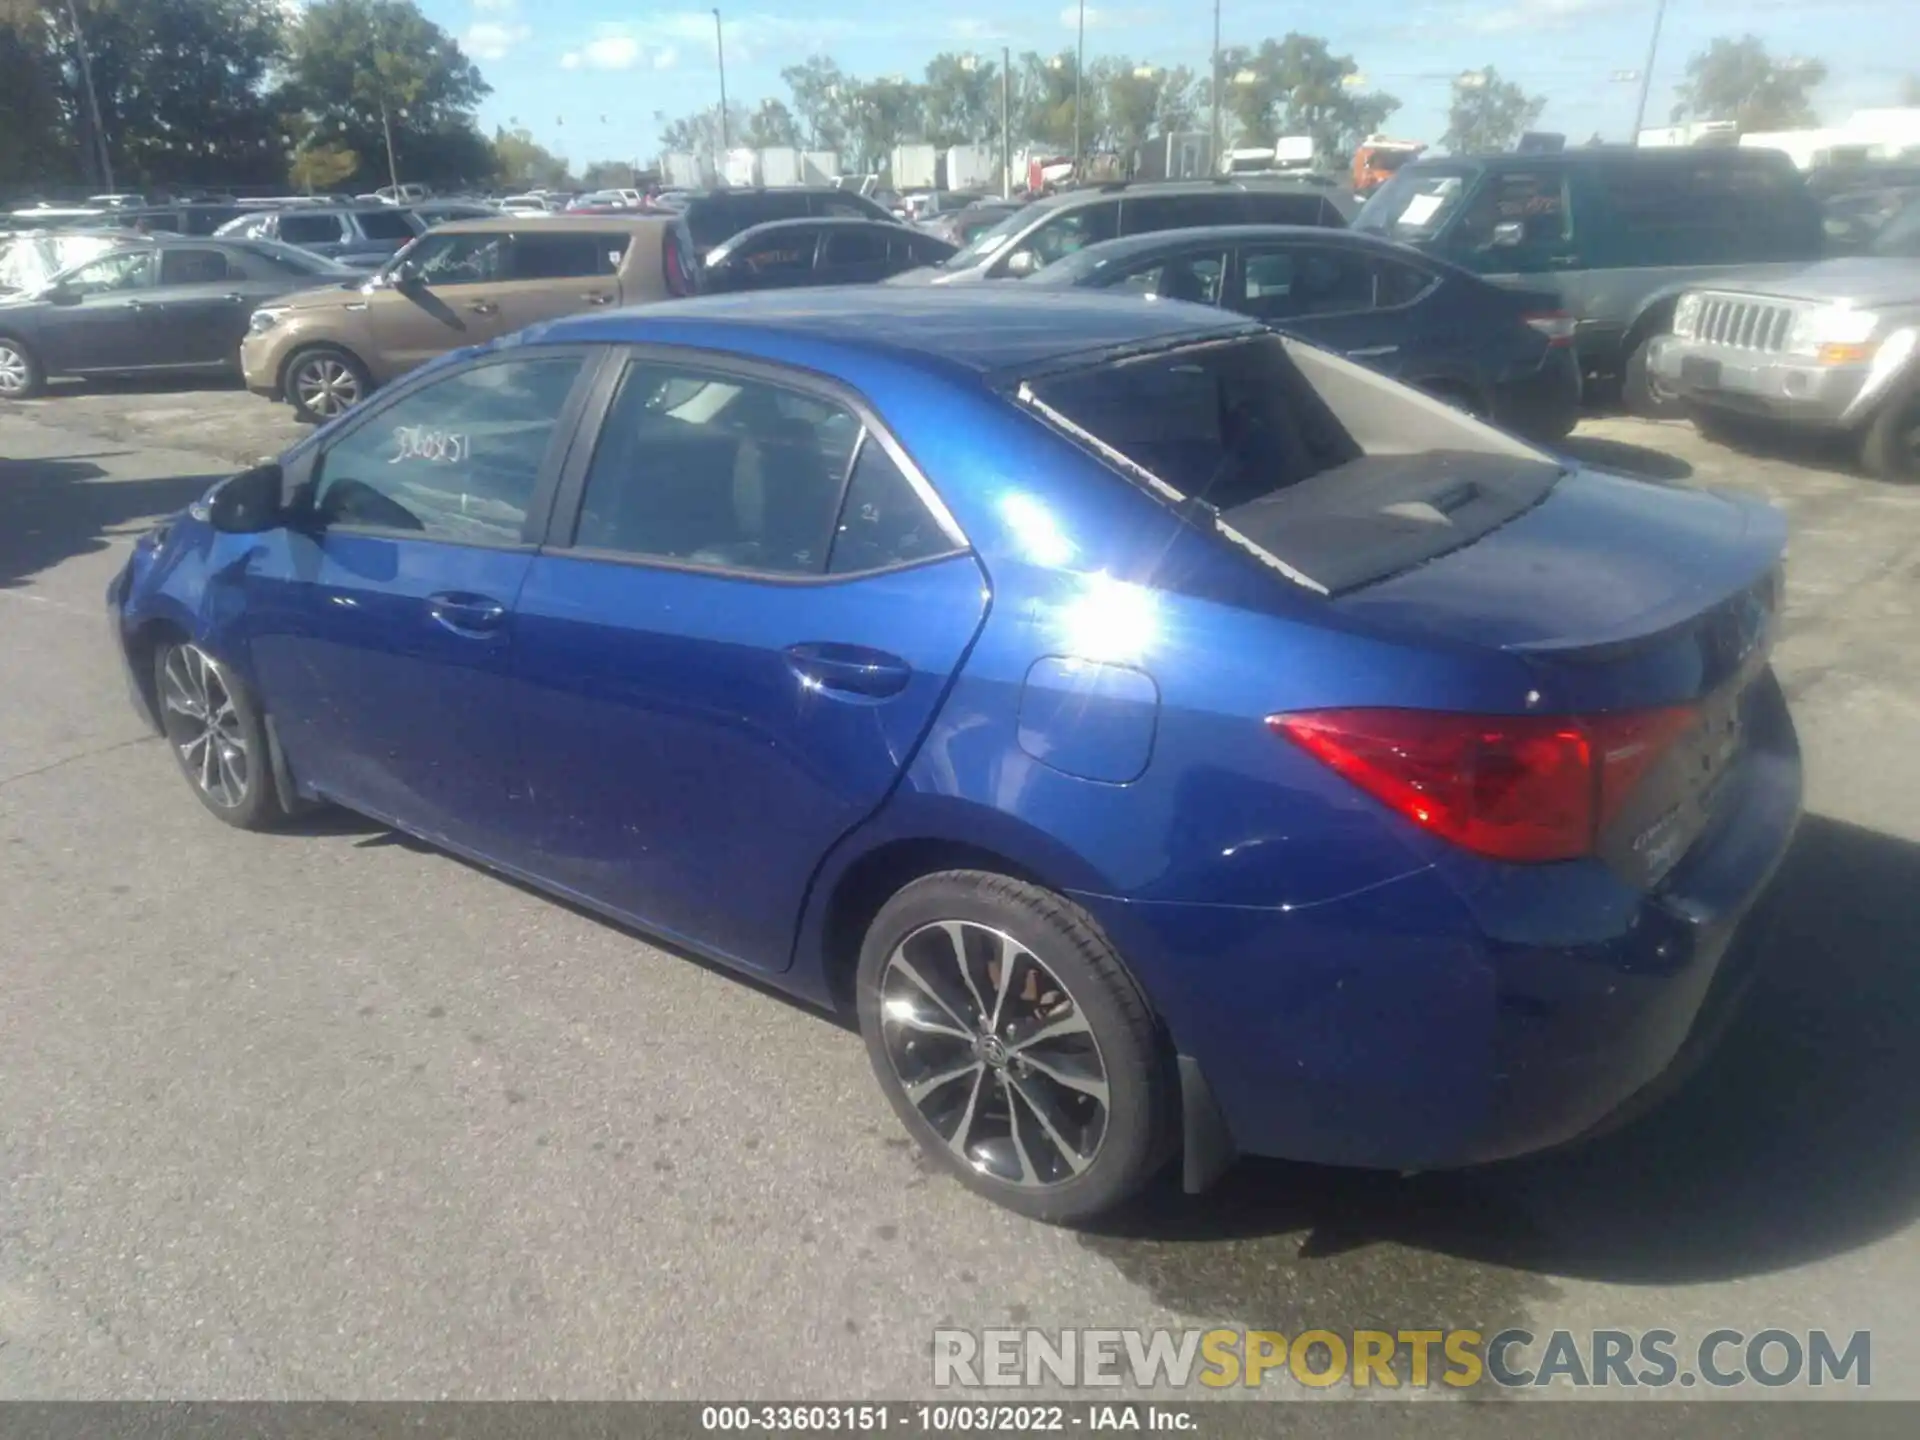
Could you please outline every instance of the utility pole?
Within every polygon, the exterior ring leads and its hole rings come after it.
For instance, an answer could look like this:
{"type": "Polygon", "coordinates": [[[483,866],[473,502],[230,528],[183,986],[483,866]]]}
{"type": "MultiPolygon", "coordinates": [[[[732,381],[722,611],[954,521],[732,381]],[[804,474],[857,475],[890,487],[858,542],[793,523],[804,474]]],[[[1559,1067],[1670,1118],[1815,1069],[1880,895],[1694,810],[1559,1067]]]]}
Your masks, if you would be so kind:
{"type": "Polygon", "coordinates": [[[1652,82],[1654,66],[1664,18],[1667,0],[1656,0],[1656,13],[1645,64],[1643,68],[1634,124],[1628,143],[1636,146],[1643,126],[1652,82]]]}
{"type": "Polygon", "coordinates": [[[383,84],[380,101],[383,135],[389,170],[390,185],[395,193],[395,203],[400,203],[399,184],[389,109],[387,103],[383,84]]]}
{"type": "Polygon", "coordinates": [[[1210,118],[1210,144],[1207,162],[1209,173],[1218,173],[1220,168],[1221,136],[1221,97],[1220,42],[1221,8],[1219,0],[1214,0],[1213,13],[1213,39],[1211,59],[1210,118]]]}
{"type": "Polygon", "coordinates": [[[88,49],[75,0],[65,0],[74,34],[79,66],[104,189],[108,193],[114,192],[115,188],[108,147],[92,75],[88,49]]]}
{"type": "Polygon", "coordinates": [[[720,9],[714,8],[712,12],[715,21],[716,49],[719,74],[719,123],[720,153],[716,158],[716,170],[724,174],[724,156],[730,145],[724,62],[724,43],[720,9]]]}
{"type": "Polygon", "coordinates": [[[1011,198],[1011,145],[1010,122],[1010,47],[1003,47],[1001,94],[1001,151],[1003,190],[1003,198],[1011,198]]]}
{"type": "Polygon", "coordinates": [[[1082,94],[1084,55],[1085,0],[1079,0],[1078,11],[1078,26],[1076,50],[1074,96],[1074,179],[1077,184],[1082,180],[1082,94]]]}

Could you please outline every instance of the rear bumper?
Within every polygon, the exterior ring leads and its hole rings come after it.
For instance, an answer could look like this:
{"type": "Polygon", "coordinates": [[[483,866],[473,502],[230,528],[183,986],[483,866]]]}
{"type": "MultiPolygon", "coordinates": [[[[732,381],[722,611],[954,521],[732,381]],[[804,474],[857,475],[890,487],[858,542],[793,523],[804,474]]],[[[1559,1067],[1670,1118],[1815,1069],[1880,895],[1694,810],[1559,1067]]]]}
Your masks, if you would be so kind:
{"type": "Polygon", "coordinates": [[[1362,893],[1289,911],[1082,899],[1128,954],[1187,1064],[1203,1075],[1235,1151],[1311,1162],[1403,1170],[1453,1167],[1513,1157],[1570,1142],[1644,1103],[1711,1049],[1756,962],[1752,916],[1786,851],[1801,813],[1801,759],[1777,686],[1767,680],[1770,732],[1745,762],[1712,829],[1652,894],[1633,891],[1596,863],[1535,867],[1483,867],[1478,891],[1463,894],[1460,877],[1430,866],[1362,893]]]}
{"type": "Polygon", "coordinates": [[[1669,335],[1656,338],[1649,352],[1649,367],[1662,384],[1692,405],[1828,429],[1845,429],[1849,410],[1867,382],[1868,365],[1823,366],[1814,360],[1705,343],[1669,335]]]}
{"type": "Polygon", "coordinates": [[[1499,383],[1492,397],[1494,422],[1518,434],[1544,441],[1556,441],[1568,435],[1579,420],[1584,393],[1578,357],[1571,345],[1549,349],[1539,368],[1499,383]]]}

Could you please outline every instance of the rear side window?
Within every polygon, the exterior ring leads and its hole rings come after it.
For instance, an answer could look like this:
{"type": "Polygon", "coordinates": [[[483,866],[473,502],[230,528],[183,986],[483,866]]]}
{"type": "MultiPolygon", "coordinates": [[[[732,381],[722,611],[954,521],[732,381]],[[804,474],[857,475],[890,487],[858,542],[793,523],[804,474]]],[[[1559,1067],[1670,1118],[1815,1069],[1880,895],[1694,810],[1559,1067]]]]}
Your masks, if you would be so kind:
{"type": "Polygon", "coordinates": [[[956,548],[931,514],[908,479],[874,435],[863,436],[850,478],[830,554],[829,573],[855,573],[905,564],[953,552],[956,548]]]}
{"type": "Polygon", "coordinates": [[[1242,293],[1232,308],[1260,319],[1276,323],[1313,316],[1367,311],[1375,307],[1375,281],[1372,257],[1359,252],[1312,246],[1284,246],[1276,247],[1247,247],[1242,254],[1242,293]]]}
{"type": "Polygon", "coordinates": [[[864,227],[833,227],[826,232],[822,264],[836,266],[866,265],[886,262],[888,246],[886,235],[864,227]]]}
{"type": "Polygon", "coordinates": [[[1629,265],[1705,264],[1750,260],[1806,258],[1816,253],[1820,243],[1818,209],[1797,176],[1784,167],[1665,157],[1654,163],[1608,163],[1597,168],[1596,183],[1610,220],[1607,242],[1613,263],[1629,265]]]}
{"type": "Polygon", "coordinates": [[[376,240],[403,240],[412,238],[417,232],[404,213],[396,209],[360,212],[358,218],[360,229],[368,238],[376,240]]]}
{"type": "Polygon", "coordinates": [[[1338,213],[1324,196],[1310,193],[1282,193],[1251,191],[1244,196],[1246,218],[1249,223],[1321,226],[1336,226],[1341,223],[1338,213]]]}
{"type": "Polygon", "coordinates": [[[341,240],[343,233],[341,217],[333,214],[317,213],[286,213],[279,216],[278,235],[283,241],[295,244],[329,243],[341,240]]]}
{"type": "Polygon", "coordinates": [[[226,279],[233,273],[224,254],[216,250],[168,249],[160,253],[159,285],[188,285],[217,283],[226,279]]]}
{"type": "Polygon", "coordinates": [[[785,386],[663,365],[636,365],[629,369],[604,423],[589,470],[574,544],[581,547],[646,559],[776,575],[819,574],[825,572],[849,452],[860,425],[852,414],[833,403],[785,386]]]}
{"type": "Polygon", "coordinates": [[[514,278],[522,280],[588,278],[614,275],[625,252],[627,237],[619,235],[572,232],[533,231],[513,233],[512,262],[514,278]]]}

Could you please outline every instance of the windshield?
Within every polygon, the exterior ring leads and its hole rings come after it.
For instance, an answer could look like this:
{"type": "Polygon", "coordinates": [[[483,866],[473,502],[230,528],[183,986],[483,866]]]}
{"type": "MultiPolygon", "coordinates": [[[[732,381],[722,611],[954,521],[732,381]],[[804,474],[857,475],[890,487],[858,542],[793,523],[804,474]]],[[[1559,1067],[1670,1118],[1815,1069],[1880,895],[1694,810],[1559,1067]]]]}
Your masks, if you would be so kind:
{"type": "Polygon", "coordinates": [[[101,235],[76,235],[56,236],[27,234],[0,240],[0,291],[34,291],[42,288],[57,274],[87,261],[114,248],[121,242],[117,237],[101,235]]]}
{"type": "Polygon", "coordinates": [[[943,268],[966,269],[997,254],[1024,228],[1026,219],[1024,212],[1015,211],[974,236],[963,248],[943,263],[943,268]]]}
{"type": "Polygon", "coordinates": [[[1406,241],[1432,240],[1456,214],[1470,185],[1473,173],[1466,170],[1443,170],[1424,167],[1415,171],[1400,171],[1373,194],[1352,222],[1352,228],[1406,241]]]}

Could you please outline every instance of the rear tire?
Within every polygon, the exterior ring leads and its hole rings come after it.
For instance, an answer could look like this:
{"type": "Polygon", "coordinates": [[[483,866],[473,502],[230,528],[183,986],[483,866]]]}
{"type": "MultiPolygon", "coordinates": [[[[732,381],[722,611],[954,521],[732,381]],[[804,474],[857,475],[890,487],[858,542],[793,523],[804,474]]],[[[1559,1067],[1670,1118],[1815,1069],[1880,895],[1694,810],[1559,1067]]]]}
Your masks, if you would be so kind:
{"type": "Polygon", "coordinates": [[[1860,454],[1863,468],[1876,478],[1903,484],[1920,483],[1920,390],[1910,390],[1895,397],[1876,414],[1862,438],[1860,454]]]}
{"type": "Polygon", "coordinates": [[[1655,336],[1649,335],[1638,342],[1627,356],[1622,375],[1622,398],[1624,406],[1630,414],[1647,419],[1682,419],[1686,412],[1678,396],[1664,388],[1651,372],[1649,350],[1655,336]]]}
{"type": "Polygon", "coordinates": [[[0,400],[23,400],[33,398],[43,391],[45,380],[44,373],[32,353],[23,342],[8,336],[0,336],[0,400]]]}
{"type": "Polygon", "coordinates": [[[243,830],[266,830],[288,819],[275,785],[269,741],[261,708],[241,681],[200,647],[185,641],[168,641],[158,646],[154,658],[155,691],[163,733],[189,787],[205,807],[221,821],[243,830]]]}
{"type": "Polygon", "coordinates": [[[1059,1225],[1086,1221],[1118,1206],[1146,1186],[1169,1156],[1175,1089],[1147,1003],[1090,916],[1057,894],[1008,877],[976,871],[949,871],[914,880],[889,900],[868,929],[857,978],[859,1019],[876,1077],[901,1121],[931,1158],[973,1191],[1024,1215],[1059,1225]]]}
{"type": "Polygon", "coordinates": [[[333,420],[366,399],[372,389],[371,377],[365,365],[349,351],[335,346],[321,345],[299,350],[287,360],[282,375],[282,390],[299,420],[318,425],[333,420]]]}

